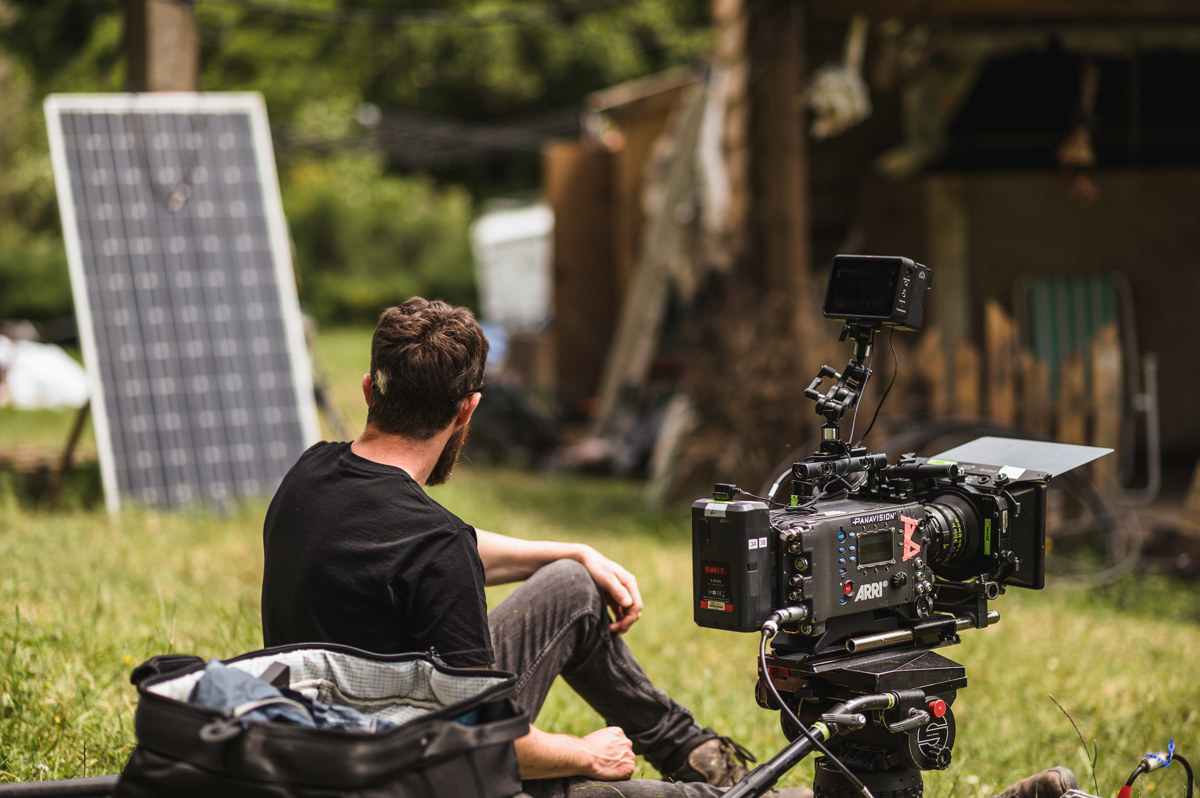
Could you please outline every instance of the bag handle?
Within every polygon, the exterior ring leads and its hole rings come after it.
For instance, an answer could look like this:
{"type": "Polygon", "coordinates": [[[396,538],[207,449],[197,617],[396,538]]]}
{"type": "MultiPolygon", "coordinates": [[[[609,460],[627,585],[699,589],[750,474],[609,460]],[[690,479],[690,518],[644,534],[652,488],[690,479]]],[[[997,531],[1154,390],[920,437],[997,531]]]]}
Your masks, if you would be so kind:
{"type": "Polygon", "coordinates": [[[238,705],[226,716],[217,719],[201,727],[198,734],[199,738],[206,742],[222,742],[237,736],[246,729],[246,722],[241,719],[245,714],[270,706],[287,706],[311,717],[311,710],[299,702],[283,696],[278,696],[251,701],[238,705]]]}
{"type": "Polygon", "coordinates": [[[130,681],[133,685],[137,686],[146,679],[156,676],[196,667],[203,667],[205,663],[204,658],[194,655],[178,654],[155,655],[131,671],[130,681]]]}

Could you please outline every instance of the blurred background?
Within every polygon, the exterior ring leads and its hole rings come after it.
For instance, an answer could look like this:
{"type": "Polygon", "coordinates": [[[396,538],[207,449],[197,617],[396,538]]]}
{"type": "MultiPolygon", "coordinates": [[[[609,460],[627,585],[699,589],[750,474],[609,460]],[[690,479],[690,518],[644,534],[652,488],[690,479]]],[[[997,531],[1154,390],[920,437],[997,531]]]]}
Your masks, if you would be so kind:
{"type": "MultiPolygon", "coordinates": [[[[470,460],[634,477],[659,505],[707,494],[716,479],[756,490],[814,448],[818,417],[802,393],[823,362],[840,369],[850,353],[820,310],[830,259],[838,252],[906,255],[935,273],[923,329],[884,338],[856,432],[862,434],[889,381],[895,382],[872,427],[871,450],[932,454],[985,431],[1115,448],[1086,478],[1115,506],[1122,543],[1182,571],[1193,568],[1200,422],[1191,407],[1200,372],[1185,321],[1200,290],[1192,207],[1199,196],[1200,2],[1152,2],[632,0],[416,3],[224,0],[130,0],[126,3],[0,0],[0,315],[8,341],[51,343],[78,357],[79,343],[41,101],[55,92],[260,91],[266,102],[301,309],[307,317],[324,436],[353,437],[362,419],[355,390],[330,389],[365,364],[321,349],[369,328],[380,309],[417,293],[474,308],[493,342],[489,397],[473,428],[470,460]]],[[[10,369],[0,440],[0,466],[44,498],[87,469],[93,453],[88,412],[16,410],[16,369],[10,369]]]]}
{"type": "MultiPolygon", "coordinates": [[[[1199,717],[1196,571],[1200,570],[1200,368],[1191,322],[1200,293],[1200,0],[125,0],[0,0],[0,607],[0,782],[116,773],[132,746],[131,666],[169,650],[228,657],[259,646],[260,524],[270,490],[238,504],[105,507],[100,465],[117,405],[100,412],[83,364],[90,324],[75,303],[44,99],[53,94],[261,93],[288,234],[282,252],[304,317],[300,385],[326,439],[354,438],[366,417],[359,386],[377,313],[415,294],[472,307],[493,344],[486,391],[459,476],[434,495],[460,516],[498,532],[586,541],[635,568],[651,611],[632,636],[657,684],[763,756],[782,745],[775,717],[754,705],[753,641],[691,623],[688,506],[720,480],[759,492],[815,448],[819,417],[804,393],[823,363],[841,371],[852,352],[820,310],[835,253],[904,255],[934,270],[922,329],[878,335],[873,379],[843,434],[876,452],[934,454],[985,433],[1111,447],[1116,453],[1051,482],[1048,515],[1050,590],[1003,598],[1004,622],[953,649],[980,683],[961,698],[959,767],[928,775],[929,795],[981,798],[1040,768],[1066,763],[1096,795],[1173,736],[1192,757],[1199,717]]],[[[575,697],[556,691],[547,709],[562,732],[587,733],[599,722],[575,697]]],[[[185,321],[150,308],[186,347],[185,321]]],[[[1177,791],[1178,770],[1138,787],[1177,791]]],[[[810,783],[807,763],[788,783],[810,783]]]]}

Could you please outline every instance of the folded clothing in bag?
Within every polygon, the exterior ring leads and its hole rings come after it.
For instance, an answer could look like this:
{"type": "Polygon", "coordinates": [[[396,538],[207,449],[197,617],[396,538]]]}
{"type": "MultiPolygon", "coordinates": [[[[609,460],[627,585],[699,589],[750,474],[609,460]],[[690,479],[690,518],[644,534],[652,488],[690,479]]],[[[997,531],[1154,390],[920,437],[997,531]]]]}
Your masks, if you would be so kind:
{"type": "Polygon", "coordinates": [[[513,741],[528,731],[528,716],[514,705],[514,676],[503,672],[450,667],[428,654],[378,655],[347,647],[306,645],[265,649],[206,666],[198,657],[155,657],[135,670],[132,679],[140,694],[135,719],[137,745],[118,781],[114,798],[144,798],[148,796],[319,797],[349,795],[375,798],[445,796],[511,797],[522,794],[513,741]]]}
{"type": "MultiPolygon", "coordinates": [[[[357,710],[351,707],[324,703],[286,687],[276,686],[275,679],[267,680],[236,668],[227,666],[217,660],[211,660],[205,667],[203,675],[191,691],[189,702],[198,706],[219,710],[229,716],[247,721],[291,723],[311,728],[340,728],[376,732],[395,727],[394,723],[357,710]]],[[[290,684],[290,669],[283,667],[278,672],[287,677],[285,684],[290,684]]]]}

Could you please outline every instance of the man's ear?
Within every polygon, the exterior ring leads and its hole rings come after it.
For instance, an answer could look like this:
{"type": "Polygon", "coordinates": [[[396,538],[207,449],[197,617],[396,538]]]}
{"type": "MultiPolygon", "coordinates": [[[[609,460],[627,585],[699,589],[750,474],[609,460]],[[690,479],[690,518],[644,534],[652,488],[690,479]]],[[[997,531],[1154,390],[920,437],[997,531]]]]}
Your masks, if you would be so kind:
{"type": "Polygon", "coordinates": [[[373,383],[370,374],[364,374],[362,378],[362,389],[366,405],[369,407],[371,396],[373,383]]]}
{"type": "Polygon", "coordinates": [[[469,422],[473,413],[478,406],[482,398],[482,393],[478,392],[474,392],[464,400],[455,421],[455,428],[460,428],[469,422]]]}

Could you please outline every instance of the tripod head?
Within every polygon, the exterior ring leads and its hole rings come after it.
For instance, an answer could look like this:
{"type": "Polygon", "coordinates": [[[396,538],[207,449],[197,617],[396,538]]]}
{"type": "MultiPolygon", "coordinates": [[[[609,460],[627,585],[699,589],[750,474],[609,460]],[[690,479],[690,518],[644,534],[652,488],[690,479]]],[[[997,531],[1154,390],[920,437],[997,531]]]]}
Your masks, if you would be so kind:
{"type": "MultiPolygon", "coordinates": [[[[889,695],[892,702],[875,713],[860,727],[841,726],[841,733],[829,741],[828,749],[877,795],[920,796],[922,771],[946,769],[950,764],[956,729],[950,706],[967,681],[963,666],[926,647],[821,659],[768,658],[768,667],[786,671],[799,689],[783,698],[796,704],[791,708],[804,723],[829,723],[841,710],[830,710],[841,704],[852,705],[870,696],[889,695]]],[[[818,762],[814,789],[818,796],[836,796],[846,791],[857,793],[847,776],[827,763],[823,769],[818,762]]],[[[792,727],[791,714],[783,713],[783,727],[790,740],[800,736],[800,729],[792,727]]]]}
{"type": "Polygon", "coordinates": [[[784,732],[791,743],[776,756],[753,771],[726,793],[725,798],[742,798],[764,795],[780,777],[816,749],[828,755],[817,760],[813,785],[815,798],[856,798],[865,794],[895,798],[921,798],[923,791],[922,771],[949,767],[955,735],[955,722],[950,708],[959,689],[966,686],[965,668],[924,646],[867,654],[840,653],[830,656],[766,655],[767,629],[760,651],[760,676],[756,694],[762,707],[781,710],[784,732]],[[782,694],[775,684],[781,684],[787,695],[782,694]]]}

